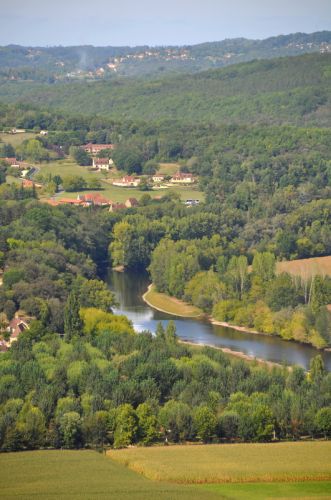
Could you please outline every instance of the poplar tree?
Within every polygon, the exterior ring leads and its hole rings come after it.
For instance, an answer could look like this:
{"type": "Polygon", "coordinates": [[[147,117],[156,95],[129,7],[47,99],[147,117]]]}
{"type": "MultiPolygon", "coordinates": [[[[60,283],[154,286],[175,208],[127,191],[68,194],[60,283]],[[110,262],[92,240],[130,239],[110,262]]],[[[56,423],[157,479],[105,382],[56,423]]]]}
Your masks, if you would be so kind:
{"type": "Polygon", "coordinates": [[[80,306],[78,298],[76,292],[71,292],[68,297],[65,308],[64,315],[64,331],[66,340],[71,340],[73,337],[82,335],[82,329],[83,325],[80,316],[79,312],[80,310],[80,306]]]}

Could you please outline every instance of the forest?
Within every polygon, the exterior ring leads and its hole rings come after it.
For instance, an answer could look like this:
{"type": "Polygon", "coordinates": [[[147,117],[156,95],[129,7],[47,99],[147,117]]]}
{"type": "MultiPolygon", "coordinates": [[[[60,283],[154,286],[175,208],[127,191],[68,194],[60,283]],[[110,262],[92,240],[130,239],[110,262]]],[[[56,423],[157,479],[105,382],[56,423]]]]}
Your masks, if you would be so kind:
{"type": "Polygon", "coordinates": [[[210,70],[194,74],[166,75],[148,80],[136,78],[128,79],[116,78],[109,81],[96,81],[60,82],[52,84],[30,81],[3,81],[0,86],[0,100],[4,102],[19,103],[24,106],[28,103],[43,107],[77,114],[83,109],[86,114],[97,114],[119,120],[155,121],[173,119],[192,124],[198,122],[224,124],[281,124],[323,126],[330,126],[330,53],[323,53],[248,62],[219,69],[210,70]]]}

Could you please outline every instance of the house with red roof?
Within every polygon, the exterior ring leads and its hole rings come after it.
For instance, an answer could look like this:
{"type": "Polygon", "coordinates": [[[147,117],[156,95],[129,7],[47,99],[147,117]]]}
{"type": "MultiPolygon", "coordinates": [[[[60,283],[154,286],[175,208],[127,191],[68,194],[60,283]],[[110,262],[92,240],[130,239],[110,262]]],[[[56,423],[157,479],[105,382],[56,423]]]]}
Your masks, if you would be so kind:
{"type": "Polygon", "coordinates": [[[99,170],[110,170],[111,166],[113,163],[113,161],[111,159],[107,158],[93,158],[92,163],[93,167],[99,170]]]}
{"type": "Polygon", "coordinates": [[[78,195],[77,200],[81,202],[84,206],[92,206],[90,205],[99,206],[109,206],[111,202],[100,194],[98,193],[90,193],[82,195],[78,195]]]}
{"type": "Polygon", "coordinates": [[[24,188],[33,188],[33,187],[37,188],[41,188],[43,187],[42,184],[38,183],[36,183],[33,181],[28,179],[24,179],[22,182],[23,189],[24,188]]]}
{"type": "Polygon", "coordinates": [[[118,180],[114,181],[113,184],[114,186],[123,187],[136,187],[140,184],[141,180],[139,178],[131,176],[125,176],[118,180]]]}
{"type": "Polygon", "coordinates": [[[112,144],[97,144],[89,143],[82,146],[82,148],[89,154],[98,154],[100,151],[110,149],[114,149],[114,145],[112,144]]]}

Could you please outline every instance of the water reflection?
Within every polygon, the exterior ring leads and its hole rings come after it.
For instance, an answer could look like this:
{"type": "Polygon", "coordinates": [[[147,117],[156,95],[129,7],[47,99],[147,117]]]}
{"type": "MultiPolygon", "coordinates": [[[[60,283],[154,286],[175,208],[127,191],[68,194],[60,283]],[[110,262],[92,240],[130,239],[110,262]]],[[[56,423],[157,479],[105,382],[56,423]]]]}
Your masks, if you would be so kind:
{"type": "MultiPolygon", "coordinates": [[[[235,351],[240,351],[251,356],[279,363],[296,364],[308,369],[311,358],[319,353],[315,348],[293,342],[283,340],[277,337],[260,336],[239,332],[230,328],[213,325],[205,321],[179,318],[151,309],[142,299],[142,295],[146,290],[149,283],[148,274],[138,274],[130,272],[121,273],[109,270],[108,281],[110,288],[114,291],[119,305],[115,312],[119,314],[125,314],[132,322],[136,330],[140,332],[144,330],[155,331],[160,320],[165,327],[170,319],[175,321],[178,335],[181,339],[201,344],[206,344],[228,348],[235,351]]],[[[331,352],[322,352],[326,368],[331,371],[331,352]]]]}

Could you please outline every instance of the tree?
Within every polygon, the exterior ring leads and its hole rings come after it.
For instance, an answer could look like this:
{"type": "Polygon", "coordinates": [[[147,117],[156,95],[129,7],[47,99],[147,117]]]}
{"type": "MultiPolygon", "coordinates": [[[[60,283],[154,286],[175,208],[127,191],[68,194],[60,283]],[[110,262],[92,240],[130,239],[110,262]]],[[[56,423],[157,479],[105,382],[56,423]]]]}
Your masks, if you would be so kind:
{"type": "Polygon", "coordinates": [[[275,271],[276,263],[274,254],[269,252],[265,252],[261,253],[257,252],[254,257],[252,265],[253,273],[260,278],[263,283],[271,281],[275,275],[275,271]]]}
{"type": "Polygon", "coordinates": [[[109,415],[107,411],[100,410],[93,414],[88,416],[84,421],[83,426],[83,430],[85,437],[86,442],[94,445],[95,446],[104,446],[108,442],[109,424],[109,415]]]}
{"type": "Polygon", "coordinates": [[[84,178],[80,176],[71,175],[63,178],[63,186],[64,190],[69,192],[80,191],[86,189],[87,185],[85,180],[84,178]]]}
{"type": "Polygon", "coordinates": [[[331,408],[329,407],[324,407],[326,408],[322,408],[316,413],[315,418],[315,425],[318,431],[319,432],[324,435],[325,439],[331,436],[331,408]]]}
{"type": "Polygon", "coordinates": [[[240,257],[233,256],[230,260],[227,271],[227,275],[234,290],[236,291],[240,298],[242,298],[245,287],[247,282],[248,272],[248,264],[246,256],[238,256],[240,257]]]}
{"type": "Polygon", "coordinates": [[[325,368],[323,359],[321,355],[318,355],[311,359],[310,364],[310,380],[314,383],[319,384],[322,380],[325,374],[325,368]]]}
{"type": "Polygon", "coordinates": [[[60,420],[60,430],[62,442],[64,447],[70,449],[79,447],[81,443],[81,422],[80,415],[76,412],[72,411],[64,414],[60,420]]]}
{"type": "Polygon", "coordinates": [[[136,411],[138,418],[138,433],[139,441],[146,445],[153,443],[157,438],[159,434],[158,429],[158,423],[157,418],[153,411],[152,406],[146,402],[139,405],[136,411]]]}
{"type": "Polygon", "coordinates": [[[188,405],[184,403],[170,400],[160,409],[159,416],[159,420],[162,426],[165,437],[170,439],[176,442],[187,439],[192,434],[192,416],[191,411],[188,405]]]}
{"type": "Polygon", "coordinates": [[[215,415],[209,407],[202,405],[195,409],[193,413],[193,422],[196,434],[203,442],[210,442],[215,433],[217,424],[217,420],[215,415]]]}
{"type": "Polygon", "coordinates": [[[119,406],[117,411],[116,418],[116,424],[114,436],[114,448],[122,448],[130,445],[135,441],[138,429],[138,418],[131,404],[124,404],[119,406]]]}
{"type": "Polygon", "coordinates": [[[45,422],[45,418],[43,414],[39,408],[32,406],[30,402],[26,402],[21,411],[18,417],[17,426],[20,433],[22,437],[22,441],[28,449],[35,449],[43,445],[44,443],[46,431],[45,422]]]}
{"type": "Polygon", "coordinates": [[[21,151],[24,157],[25,157],[32,161],[39,162],[43,160],[49,159],[49,155],[47,151],[42,145],[40,141],[36,139],[30,139],[27,143],[18,148],[19,153],[21,151]]]}
{"type": "Polygon", "coordinates": [[[92,162],[91,158],[82,148],[78,147],[74,147],[70,148],[70,153],[74,158],[78,165],[84,166],[88,166],[92,164],[92,162]]]}
{"type": "Polygon", "coordinates": [[[76,336],[82,335],[83,325],[82,321],[80,317],[80,306],[78,298],[77,293],[71,292],[68,297],[65,307],[64,314],[64,329],[66,340],[70,340],[76,336]]]}
{"type": "Polygon", "coordinates": [[[266,300],[271,309],[275,311],[278,311],[283,308],[297,305],[298,301],[298,293],[294,284],[291,276],[287,273],[282,273],[279,275],[268,284],[266,295],[266,300]]]}

